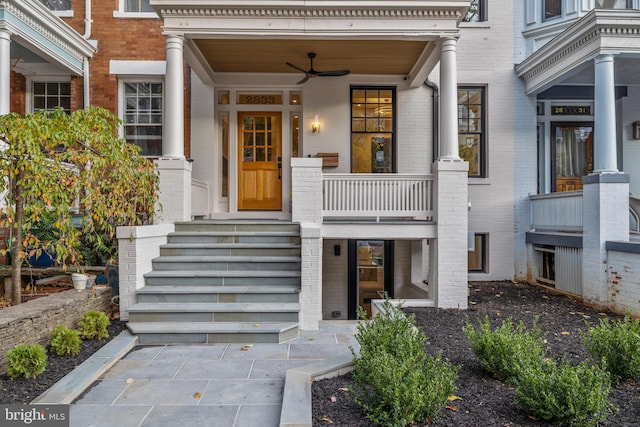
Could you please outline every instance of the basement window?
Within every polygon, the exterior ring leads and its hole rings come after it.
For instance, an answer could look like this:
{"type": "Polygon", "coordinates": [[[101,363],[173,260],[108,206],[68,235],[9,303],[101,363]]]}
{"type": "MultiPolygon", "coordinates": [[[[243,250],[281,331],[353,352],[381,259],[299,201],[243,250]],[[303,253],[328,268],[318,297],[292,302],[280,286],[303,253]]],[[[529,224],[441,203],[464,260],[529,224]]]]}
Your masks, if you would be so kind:
{"type": "Polygon", "coordinates": [[[555,286],[555,247],[548,245],[533,246],[536,253],[536,263],[537,269],[535,278],[537,282],[543,283],[548,285],[555,286]]]}

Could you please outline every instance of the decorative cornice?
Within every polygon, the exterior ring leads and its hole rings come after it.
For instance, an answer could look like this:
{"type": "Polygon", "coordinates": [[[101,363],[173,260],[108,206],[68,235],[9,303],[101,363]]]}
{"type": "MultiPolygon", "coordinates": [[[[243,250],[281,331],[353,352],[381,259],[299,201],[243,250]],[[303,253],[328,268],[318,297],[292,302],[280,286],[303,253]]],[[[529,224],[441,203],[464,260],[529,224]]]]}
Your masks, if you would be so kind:
{"type": "MultiPolygon", "coordinates": [[[[606,37],[640,37],[640,30],[640,26],[627,26],[611,24],[612,25],[600,25],[590,29],[585,33],[560,49],[547,52],[545,48],[532,55],[530,60],[537,56],[543,56],[545,59],[530,68],[526,64],[533,61],[526,60],[515,68],[524,82],[529,81],[574,53],[581,50],[585,46],[606,37]]],[[[639,49],[640,47],[640,38],[639,39],[639,49]]]]}
{"type": "MultiPolygon", "coordinates": [[[[9,22],[6,18],[1,24],[15,35],[33,43],[38,42],[33,37],[16,25],[21,22],[52,44],[81,64],[85,57],[92,55],[95,50],[91,45],[69,26],[37,2],[26,0],[20,2],[7,0],[0,0],[0,8],[15,18],[18,22],[9,22]]],[[[57,59],[69,66],[74,67],[58,55],[57,59]]]]}
{"type": "Polygon", "coordinates": [[[461,15],[460,9],[411,9],[403,8],[389,9],[373,8],[369,9],[355,8],[311,8],[307,7],[299,8],[236,8],[232,7],[226,8],[215,7],[209,8],[196,7],[192,8],[160,8],[160,17],[201,17],[261,18],[381,18],[404,19],[421,19],[432,18],[459,19],[461,15]]]}

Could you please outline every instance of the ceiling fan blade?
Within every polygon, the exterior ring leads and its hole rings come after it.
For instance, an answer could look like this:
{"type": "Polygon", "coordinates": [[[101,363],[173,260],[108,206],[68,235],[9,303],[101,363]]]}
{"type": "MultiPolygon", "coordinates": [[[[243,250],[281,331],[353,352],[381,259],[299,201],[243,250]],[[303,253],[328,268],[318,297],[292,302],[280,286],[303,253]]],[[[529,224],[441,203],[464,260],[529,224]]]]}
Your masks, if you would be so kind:
{"type": "Polygon", "coordinates": [[[350,70],[334,70],[332,71],[316,72],[316,75],[321,76],[344,76],[350,74],[350,70]]]}
{"type": "Polygon", "coordinates": [[[310,74],[306,73],[304,74],[306,74],[304,78],[297,82],[297,84],[302,84],[309,80],[312,76],[310,74]]]}
{"type": "Polygon", "coordinates": [[[302,72],[306,74],[307,72],[307,70],[305,70],[300,67],[288,62],[286,62],[286,66],[287,65],[290,67],[302,72]]]}

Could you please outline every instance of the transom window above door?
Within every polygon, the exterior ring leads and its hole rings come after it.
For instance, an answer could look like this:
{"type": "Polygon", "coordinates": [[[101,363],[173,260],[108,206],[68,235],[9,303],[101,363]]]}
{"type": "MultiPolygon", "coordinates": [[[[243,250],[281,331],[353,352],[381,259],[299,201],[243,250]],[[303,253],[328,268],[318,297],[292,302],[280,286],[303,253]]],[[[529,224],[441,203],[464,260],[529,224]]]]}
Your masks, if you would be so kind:
{"type": "Polygon", "coordinates": [[[392,87],[355,87],[351,87],[351,172],[356,173],[391,173],[395,171],[395,163],[394,159],[396,90],[392,87]]]}

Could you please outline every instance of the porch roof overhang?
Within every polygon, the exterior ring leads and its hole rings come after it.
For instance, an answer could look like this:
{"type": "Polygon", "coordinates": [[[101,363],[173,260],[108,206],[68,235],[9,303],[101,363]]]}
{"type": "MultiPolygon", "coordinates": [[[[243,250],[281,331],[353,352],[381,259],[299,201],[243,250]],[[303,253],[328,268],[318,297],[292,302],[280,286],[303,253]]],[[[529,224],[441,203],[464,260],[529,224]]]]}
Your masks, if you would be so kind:
{"type": "Polygon", "coordinates": [[[515,67],[517,75],[524,81],[526,95],[533,95],[559,84],[582,85],[594,85],[594,68],[593,61],[598,55],[605,54],[615,55],[615,85],[625,85],[639,82],[638,71],[640,64],[640,10],[604,10],[594,9],[578,21],[515,67]]]}
{"type": "Polygon", "coordinates": [[[26,75],[35,74],[65,74],[82,75],[85,67],[85,58],[91,57],[96,49],[85,39],[72,28],[37,0],[0,0],[0,28],[9,31],[11,35],[11,53],[12,69],[26,75]]]}
{"type": "Polygon", "coordinates": [[[163,20],[164,35],[182,35],[185,39],[187,61],[202,79],[213,82],[217,73],[265,73],[290,74],[292,85],[300,79],[300,74],[286,65],[288,61],[305,69],[309,66],[307,52],[318,54],[313,67],[318,70],[349,69],[352,74],[387,75],[401,75],[413,86],[421,85],[439,60],[439,43],[445,37],[459,37],[458,25],[469,6],[469,0],[421,1],[305,0],[209,1],[151,0],[151,4],[163,20]]]}

